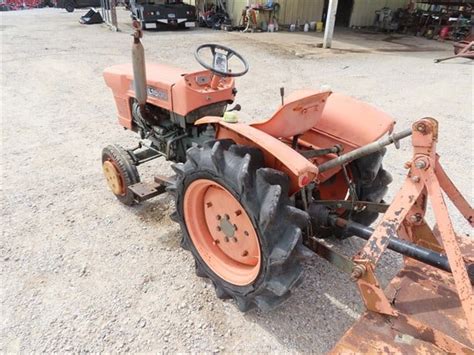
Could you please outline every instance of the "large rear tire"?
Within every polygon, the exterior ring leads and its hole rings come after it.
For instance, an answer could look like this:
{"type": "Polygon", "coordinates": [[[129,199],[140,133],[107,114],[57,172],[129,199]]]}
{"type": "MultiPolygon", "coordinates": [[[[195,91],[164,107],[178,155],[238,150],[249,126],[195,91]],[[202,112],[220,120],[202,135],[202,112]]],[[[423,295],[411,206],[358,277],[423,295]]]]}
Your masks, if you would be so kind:
{"type": "Polygon", "coordinates": [[[242,312],[256,307],[265,311],[271,309],[280,304],[289,297],[292,288],[298,284],[302,275],[302,268],[297,257],[297,250],[302,243],[302,229],[308,225],[309,219],[306,213],[292,206],[288,196],[289,178],[279,171],[264,167],[263,156],[259,149],[236,145],[232,140],[211,141],[202,147],[194,147],[188,150],[186,163],[175,164],[173,168],[178,176],[176,184],[168,189],[176,195],[176,211],[172,217],[180,224],[183,236],[181,246],[193,254],[197,276],[209,278],[215,287],[217,296],[221,298],[233,298],[242,312]]]}
{"type": "MultiPolygon", "coordinates": [[[[336,200],[343,199],[350,200],[355,193],[356,201],[362,201],[380,203],[384,202],[384,198],[388,190],[388,186],[392,181],[392,176],[383,167],[382,162],[385,151],[385,149],[354,161],[347,165],[347,178],[342,170],[321,185],[315,198],[325,200],[336,200]],[[351,191],[347,184],[348,178],[355,190],[351,191]]],[[[369,226],[379,217],[379,213],[365,209],[359,210],[342,210],[332,211],[338,213],[344,218],[369,226]]],[[[329,226],[324,226],[318,225],[318,222],[313,221],[313,230],[319,237],[326,238],[332,237],[345,238],[352,236],[346,234],[340,230],[329,226]]]]}
{"type": "MultiPolygon", "coordinates": [[[[386,151],[386,149],[356,160],[349,165],[350,168],[355,181],[355,187],[358,199],[358,200],[379,203],[383,203],[385,195],[388,191],[388,185],[393,181],[391,174],[383,168],[382,161],[386,151]]],[[[356,222],[369,226],[378,218],[379,214],[376,212],[365,210],[358,212],[353,212],[351,215],[351,219],[356,222]]]]}

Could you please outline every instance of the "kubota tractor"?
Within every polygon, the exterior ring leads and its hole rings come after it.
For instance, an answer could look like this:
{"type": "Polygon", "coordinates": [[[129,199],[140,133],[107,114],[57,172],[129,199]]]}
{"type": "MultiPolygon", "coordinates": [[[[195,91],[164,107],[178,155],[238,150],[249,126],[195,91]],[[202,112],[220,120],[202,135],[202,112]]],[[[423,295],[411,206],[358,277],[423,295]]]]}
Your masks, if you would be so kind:
{"type": "Polygon", "coordinates": [[[132,64],[111,66],[104,71],[105,82],[113,91],[120,125],[139,134],[140,139],[137,148],[124,149],[117,145],[107,146],[102,153],[103,170],[110,188],[121,203],[132,205],[166,192],[174,193],[177,211],[171,217],[182,226],[182,248],[190,251],[195,259],[196,273],[211,280],[219,298],[232,298],[243,312],[255,307],[268,310],[286,300],[303,275],[300,260],[310,249],[346,271],[358,286],[368,311],[339,344],[341,349],[374,350],[381,344],[390,344],[389,350],[435,349],[449,352],[472,351],[473,310],[472,285],[473,245],[465,239],[460,247],[453,231],[441,191],[445,191],[472,226],[472,209],[441,168],[435,148],[438,132],[436,119],[426,118],[415,122],[413,128],[393,134],[395,122],[391,117],[375,108],[349,97],[329,91],[301,90],[286,96],[281,92],[282,104],[270,118],[250,124],[239,123],[235,111],[240,109],[239,105],[227,110],[237,94],[233,78],[246,74],[249,67],[244,58],[232,49],[214,44],[201,45],[195,52],[195,58],[206,70],[195,72],[160,64],[145,63],[139,23],[135,23],[132,64]],[[387,205],[383,199],[392,179],[381,163],[387,146],[411,135],[415,152],[411,162],[407,163],[408,178],[392,204],[387,205]],[[378,260],[387,247],[406,256],[406,266],[383,293],[374,272],[378,260]],[[154,182],[141,182],[136,166],[160,157],[172,161],[176,177],[156,176],[154,182]],[[334,251],[327,238],[346,238],[356,235],[369,241],[355,257],[349,258],[334,251]],[[442,297],[441,288],[460,296],[444,298],[443,313],[436,309],[425,318],[427,309],[436,305],[425,304],[420,317],[414,307],[427,299],[442,297]],[[438,225],[433,233],[425,219],[428,195],[431,199],[438,225]],[[410,335],[416,341],[396,343],[394,336],[410,335]],[[241,71],[231,71],[232,59],[241,63],[241,71]],[[380,214],[385,215],[375,229],[369,227],[380,214]],[[206,63],[203,55],[207,50],[213,59],[206,63]]]}

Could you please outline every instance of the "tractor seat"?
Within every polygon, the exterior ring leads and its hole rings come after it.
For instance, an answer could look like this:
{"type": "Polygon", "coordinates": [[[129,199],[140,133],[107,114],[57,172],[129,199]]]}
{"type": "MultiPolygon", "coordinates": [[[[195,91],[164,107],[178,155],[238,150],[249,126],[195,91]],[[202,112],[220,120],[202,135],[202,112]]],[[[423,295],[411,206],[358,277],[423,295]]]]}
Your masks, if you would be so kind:
{"type": "Polygon", "coordinates": [[[289,137],[302,134],[314,127],[321,116],[325,104],[328,97],[331,93],[331,91],[322,92],[314,90],[299,90],[292,93],[285,99],[285,103],[274,113],[272,117],[264,121],[251,124],[251,126],[260,130],[276,138],[289,137]]]}

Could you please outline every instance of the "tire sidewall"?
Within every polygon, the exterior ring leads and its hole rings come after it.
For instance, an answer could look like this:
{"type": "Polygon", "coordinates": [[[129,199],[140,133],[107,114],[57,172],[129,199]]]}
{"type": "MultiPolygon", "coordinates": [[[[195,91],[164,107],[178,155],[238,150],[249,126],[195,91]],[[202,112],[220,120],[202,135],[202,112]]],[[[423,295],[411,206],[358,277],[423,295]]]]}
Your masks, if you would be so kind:
{"type": "Polygon", "coordinates": [[[127,154],[125,150],[118,148],[115,146],[109,146],[103,149],[102,156],[102,163],[108,160],[112,162],[121,175],[122,182],[125,186],[126,191],[124,195],[114,195],[120,202],[128,206],[136,204],[133,193],[127,187],[139,182],[140,180],[138,173],[135,166],[133,166],[127,158],[123,156],[124,151],[127,154]],[[120,159],[124,165],[125,169],[122,168],[121,164],[118,163],[117,159],[120,159]]]}
{"type": "Polygon", "coordinates": [[[65,4],[64,5],[65,10],[70,13],[74,12],[75,8],[75,2],[72,0],[66,0],[65,4]]]}
{"type": "Polygon", "coordinates": [[[232,182],[223,179],[217,176],[210,171],[204,170],[191,173],[183,179],[182,193],[182,197],[177,200],[177,212],[181,215],[183,235],[187,242],[196,260],[214,282],[219,282],[221,286],[232,291],[232,293],[238,294],[244,296],[258,289],[265,279],[265,272],[264,268],[267,263],[267,258],[266,247],[262,243],[261,231],[259,230],[257,221],[255,219],[255,213],[251,201],[248,201],[248,193],[239,196],[237,187],[233,186],[232,182]],[[184,196],[189,185],[198,179],[207,179],[216,182],[227,190],[238,201],[239,201],[249,217],[256,232],[260,248],[260,268],[258,276],[251,284],[244,286],[235,285],[226,281],[214,272],[201,257],[192,240],[186,226],[186,221],[184,213],[184,196]]]}

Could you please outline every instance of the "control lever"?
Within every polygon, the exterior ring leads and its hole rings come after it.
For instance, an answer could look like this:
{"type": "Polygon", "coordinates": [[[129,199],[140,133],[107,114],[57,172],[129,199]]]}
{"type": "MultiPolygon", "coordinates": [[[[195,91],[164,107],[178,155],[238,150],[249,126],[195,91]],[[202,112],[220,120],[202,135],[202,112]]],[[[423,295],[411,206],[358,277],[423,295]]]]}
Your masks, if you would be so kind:
{"type": "Polygon", "coordinates": [[[241,106],[240,104],[236,104],[234,107],[226,111],[229,112],[235,111],[239,111],[241,110],[241,106]]]}

